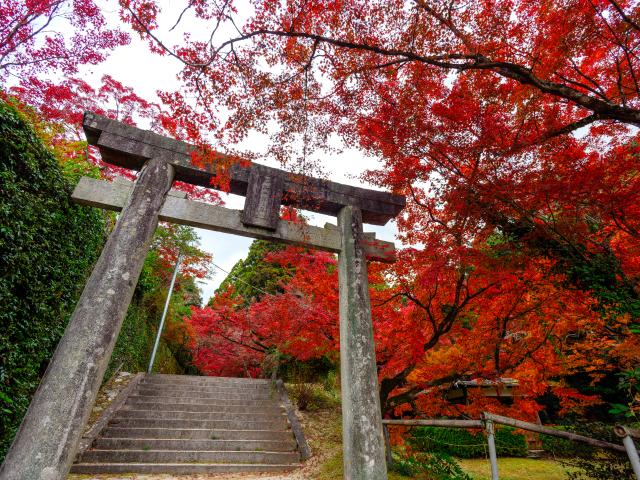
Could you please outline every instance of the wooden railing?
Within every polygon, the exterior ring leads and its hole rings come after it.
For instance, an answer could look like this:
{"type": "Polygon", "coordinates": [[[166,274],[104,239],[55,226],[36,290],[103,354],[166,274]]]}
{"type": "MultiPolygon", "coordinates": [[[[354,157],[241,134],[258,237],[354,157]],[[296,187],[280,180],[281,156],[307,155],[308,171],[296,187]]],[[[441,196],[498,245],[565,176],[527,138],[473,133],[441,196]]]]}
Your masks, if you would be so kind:
{"type": "Polygon", "coordinates": [[[387,463],[392,461],[388,427],[393,426],[426,426],[450,428],[483,428],[487,435],[487,440],[491,470],[492,480],[499,480],[494,430],[494,424],[499,424],[546,435],[562,438],[572,441],[583,443],[591,446],[619,452],[626,452],[629,458],[637,480],[640,480],[640,459],[633,438],[640,439],[640,431],[619,425],[614,428],[614,432],[623,439],[623,445],[617,444],[567,431],[550,428],[540,425],[522,421],[512,418],[484,412],[479,420],[437,419],[423,419],[397,420],[383,419],[384,438],[387,450],[387,463]]]}

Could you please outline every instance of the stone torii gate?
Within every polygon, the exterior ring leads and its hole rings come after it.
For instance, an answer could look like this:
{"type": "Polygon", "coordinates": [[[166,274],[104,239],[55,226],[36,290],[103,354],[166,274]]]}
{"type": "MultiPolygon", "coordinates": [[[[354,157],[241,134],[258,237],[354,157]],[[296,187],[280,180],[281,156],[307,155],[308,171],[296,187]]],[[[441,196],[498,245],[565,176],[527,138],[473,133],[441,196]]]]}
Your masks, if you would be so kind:
{"type": "Polygon", "coordinates": [[[403,196],[348,186],[254,164],[247,166],[236,164],[229,169],[230,191],[246,197],[244,210],[240,211],[188,200],[169,189],[175,179],[209,188],[216,173],[215,164],[198,168],[191,162],[193,146],[87,112],[84,118],[84,127],[89,143],[99,148],[104,162],[141,171],[137,180],[132,186],[82,178],[71,197],[77,202],[122,212],[82,293],[74,312],[0,470],[0,478],[14,480],[55,480],[65,478],[70,468],[131,299],[157,224],[161,220],[250,237],[301,245],[339,254],[341,374],[345,479],[374,480],[387,478],[368,285],[366,260],[393,261],[394,244],[376,240],[375,235],[363,233],[362,222],[383,225],[398,214],[406,204],[403,196]],[[279,219],[281,204],[337,216],[337,226],[329,225],[322,228],[297,224],[279,219]]]}

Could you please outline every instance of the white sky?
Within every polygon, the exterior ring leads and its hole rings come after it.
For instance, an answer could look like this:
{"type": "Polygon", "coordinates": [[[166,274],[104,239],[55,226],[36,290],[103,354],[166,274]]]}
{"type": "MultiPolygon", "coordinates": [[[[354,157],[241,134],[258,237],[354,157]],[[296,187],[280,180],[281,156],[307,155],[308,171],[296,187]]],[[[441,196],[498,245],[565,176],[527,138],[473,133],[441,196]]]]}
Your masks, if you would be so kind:
{"type": "MultiPolygon", "coordinates": [[[[182,65],[176,60],[167,56],[162,57],[149,52],[147,45],[134,34],[130,45],[116,49],[106,61],[100,65],[84,68],[82,73],[90,83],[99,84],[100,78],[103,74],[109,74],[115,79],[132,88],[145,99],[157,101],[156,91],[163,90],[181,89],[176,76],[182,65]]],[[[351,149],[339,154],[321,158],[321,166],[331,180],[355,186],[372,187],[361,182],[358,178],[361,173],[376,166],[376,160],[364,156],[360,151],[351,149]]],[[[221,233],[196,229],[201,239],[201,247],[212,254],[217,265],[229,271],[237,261],[245,257],[252,239],[221,233]]],[[[174,23],[180,9],[185,3],[167,0],[163,4],[167,17],[160,17],[160,35],[162,39],[168,39],[170,44],[179,42],[175,35],[169,36],[165,31],[174,23]]],[[[203,298],[206,303],[226,274],[212,267],[212,277],[200,285],[203,291],[203,298]]],[[[383,227],[367,225],[364,231],[375,231],[379,239],[393,241],[397,230],[395,224],[391,222],[383,227]]],[[[336,218],[305,212],[312,225],[322,226],[327,222],[336,223],[336,218]]],[[[223,198],[228,208],[242,209],[244,197],[224,194],[223,198]]],[[[258,151],[262,150],[262,138],[258,135],[250,137],[242,146],[258,151]]],[[[118,21],[117,8],[113,3],[107,3],[103,10],[109,21],[118,21]]],[[[194,29],[191,33],[197,38],[198,23],[187,19],[183,23],[194,29]]],[[[206,25],[199,24],[203,34],[206,33],[206,25]]],[[[268,164],[277,167],[282,167],[274,161],[268,164]]]]}

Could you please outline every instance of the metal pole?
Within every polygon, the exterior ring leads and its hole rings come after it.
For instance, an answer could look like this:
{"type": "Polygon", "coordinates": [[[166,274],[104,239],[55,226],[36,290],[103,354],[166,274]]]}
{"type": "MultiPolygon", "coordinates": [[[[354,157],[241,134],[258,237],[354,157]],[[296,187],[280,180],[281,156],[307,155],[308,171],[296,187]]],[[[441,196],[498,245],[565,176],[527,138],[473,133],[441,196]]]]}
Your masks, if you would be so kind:
{"type": "Polygon", "coordinates": [[[183,256],[181,250],[178,255],[172,277],[167,296],[156,337],[149,364],[148,369],[148,373],[151,374],[160,339],[166,317],[168,310],[172,293],[177,275],[183,256]]]}
{"type": "Polygon", "coordinates": [[[494,430],[494,426],[493,421],[489,420],[485,420],[485,427],[487,434],[488,445],[489,453],[491,468],[491,476],[492,480],[499,480],[498,468],[497,461],[497,454],[495,445],[494,430]]]}
{"type": "Polygon", "coordinates": [[[625,426],[619,425],[614,428],[615,433],[622,438],[623,443],[631,464],[637,480],[640,480],[640,458],[633,439],[632,435],[630,435],[630,431],[625,426]]]}

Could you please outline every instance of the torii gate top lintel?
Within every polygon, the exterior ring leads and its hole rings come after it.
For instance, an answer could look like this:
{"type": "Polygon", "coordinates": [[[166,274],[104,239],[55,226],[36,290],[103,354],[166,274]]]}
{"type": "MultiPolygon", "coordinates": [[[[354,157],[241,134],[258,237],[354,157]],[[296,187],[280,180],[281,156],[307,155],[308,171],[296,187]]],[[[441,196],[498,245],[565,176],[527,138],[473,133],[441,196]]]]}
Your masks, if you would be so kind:
{"type": "MultiPolygon", "coordinates": [[[[405,196],[351,186],[307,176],[294,174],[282,170],[253,163],[248,166],[235,162],[229,170],[229,180],[230,192],[247,197],[245,208],[245,216],[251,213],[250,209],[262,208],[264,218],[255,223],[249,222],[256,226],[274,229],[278,211],[281,204],[325,214],[336,216],[342,207],[350,205],[361,209],[363,223],[383,225],[398,215],[405,205],[405,196]],[[268,206],[258,206],[259,197],[271,199],[268,206]]],[[[148,159],[155,157],[161,158],[174,166],[176,180],[212,188],[212,179],[217,174],[215,161],[199,166],[193,165],[191,153],[197,148],[187,143],[134,127],[91,112],[85,112],[83,126],[89,143],[99,148],[105,162],[126,168],[139,170],[148,159]]],[[[220,159],[229,158],[220,153],[220,159]]]]}

